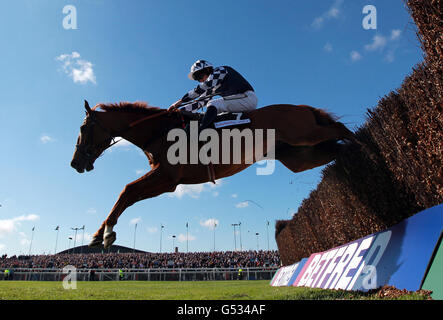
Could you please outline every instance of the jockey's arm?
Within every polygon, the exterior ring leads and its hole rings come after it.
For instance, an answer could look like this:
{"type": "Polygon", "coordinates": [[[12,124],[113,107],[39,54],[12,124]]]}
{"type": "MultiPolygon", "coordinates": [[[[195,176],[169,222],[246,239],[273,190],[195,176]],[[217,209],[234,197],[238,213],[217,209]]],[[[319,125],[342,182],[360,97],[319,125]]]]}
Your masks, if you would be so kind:
{"type": "Polygon", "coordinates": [[[179,100],[172,104],[168,109],[168,111],[172,111],[178,108],[183,102],[180,98],[179,100]]]}
{"type": "Polygon", "coordinates": [[[206,96],[213,95],[220,86],[222,81],[227,73],[227,69],[220,67],[215,69],[213,73],[207,78],[207,80],[197,85],[197,87],[185,94],[182,98],[172,105],[168,110],[172,110],[179,107],[180,104],[188,102],[198,98],[198,99],[203,101],[196,102],[188,105],[184,108],[188,111],[193,111],[197,109],[201,106],[201,103],[205,104],[210,98],[204,99],[206,96]]]}

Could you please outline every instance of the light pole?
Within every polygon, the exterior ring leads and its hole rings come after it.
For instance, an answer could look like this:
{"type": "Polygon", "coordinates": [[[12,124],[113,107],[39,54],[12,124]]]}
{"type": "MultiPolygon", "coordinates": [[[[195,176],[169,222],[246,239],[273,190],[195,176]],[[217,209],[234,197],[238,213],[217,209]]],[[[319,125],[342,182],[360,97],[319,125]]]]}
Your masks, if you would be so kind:
{"type": "MultiPolygon", "coordinates": [[[[263,207],[258,203],[252,200],[246,200],[243,202],[248,202],[252,203],[264,211],[265,211],[263,207]]],[[[257,239],[257,244],[258,242],[258,233],[256,233],[257,239]]],[[[269,239],[268,241],[268,249],[269,247],[269,239]]],[[[269,222],[268,223],[269,225],[269,222]]]]}
{"type": "Polygon", "coordinates": [[[238,227],[238,224],[232,224],[230,225],[234,227],[234,248],[235,246],[234,251],[238,250],[237,249],[236,244],[236,231],[235,229],[237,225],[238,227]]]}
{"type": "Polygon", "coordinates": [[[59,227],[58,225],[55,229],[56,232],[57,230],[56,238],[55,247],[54,254],[58,253],[57,252],[57,246],[59,231],[59,227]]]}
{"type": "Polygon", "coordinates": [[[31,255],[31,249],[34,235],[35,225],[32,229],[32,235],[30,245],[29,251],[29,255],[31,255]]]}
{"type": "Polygon", "coordinates": [[[257,241],[257,251],[259,251],[259,238],[258,240],[259,233],[256,233],[257,241]]]}
{"type": "Polygon", "coordinates": [[[136,236],[137,223],[135,224],[134,235],[134,239],[133,252],[134,254],[135,250],[136,236]]]}
{"type": "Polygon", "coordinates": [[[173,240],[173,249],[172,251],[174,254],[175,250],[175,240],[176,236],[174,235],[172,236],[173,240]]]}
{"type": "Polygon", "coordinates": [[[240,251],[242,251],[242,245],[241,230],[241,222],[238,223],[239,228],[239,232],[240,244],[240,251]]]}
{"type": "Polygon", "coordinates": [[[188,232],[189,226],[187,221],[186,226],[187,230],[186,243],[186,250],[188,254],[188,232]]]}
{"type": "Polygon", "coordinates": [[[270,222],[268,220],[267,222],[267,237],[268,251],[270,250],[269,243],[269,226],[270,222]]]}
{"type": "Polygon", "coordinates": [[[81,228],[83,231],[82,240],[81,253],[82,255],[83,248],[84,236],[85,230],[85,226],[84,224],[82,228],[81,228]]]}
{"type": "Polygon", "coordinates": [[[162,251],[162,231],[164,227],[165,226],[161,225],[160,240],[160,254],[162,251]]]}
{"type": "Polygon", "coordinates": [[[68,255],[71,247],[71,243],[72,237],[68,237],[69,241],[68,250],[68,255]]]}
{"type": "Polygon", "coordinates": [[[82,228],[70,228],[75,231],[74,242],[73,254],[74,252],[75,254],[75,250],[76,242],[77,232],[78,230],[82,230],[82,228]]]}
{"type": "Polygon", "coordinates": [[[215,251],[215,247],[216,249],[215,242],[215,230],[217,226],[217,224],[214,220],[214,227],[213,228],[214,232],[213,236],[214,248],[214,253],[215,251]]]}

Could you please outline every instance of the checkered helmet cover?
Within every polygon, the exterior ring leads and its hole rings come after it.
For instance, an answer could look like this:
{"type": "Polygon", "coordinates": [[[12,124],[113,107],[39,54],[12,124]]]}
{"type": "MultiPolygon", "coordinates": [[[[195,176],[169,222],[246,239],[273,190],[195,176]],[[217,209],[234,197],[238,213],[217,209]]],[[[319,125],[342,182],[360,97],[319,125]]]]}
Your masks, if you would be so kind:
{"type": "Polygon", "coordinates": [[[195,72],[196,72],[205,68],[209,67],[213,67],[213,65],[209,62],[205,60],[198,60],[191,66],[190,73],[188,74],[188,78],[192,80],[195,80],[193,76],[195,72]]]}

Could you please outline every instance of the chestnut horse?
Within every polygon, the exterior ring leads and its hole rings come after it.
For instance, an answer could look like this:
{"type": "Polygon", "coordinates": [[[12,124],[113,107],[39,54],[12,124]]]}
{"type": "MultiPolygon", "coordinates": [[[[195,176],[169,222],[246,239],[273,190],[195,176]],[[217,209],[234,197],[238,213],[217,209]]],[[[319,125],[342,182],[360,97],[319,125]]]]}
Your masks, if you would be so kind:
{"type": "MultiPolygon", "coordinates": [[[[148,158],[151,168],[147,174],[126,185],[109,214],[93,237],[90,246],[99,246],[103,243],[105,248],[109,248],[116,239],[116,234],[113,229],[124,210],[135,203],[144,199],[155,197],[167,192],[173,192],[179,184],[198,184],[233,175],[249,167],[252,163],[261,160],[252,155],[253,161],[244,161],[253,150],[242,150],[241,163],[202,164],[199,159],[198,164],[171,164],[167,157],[168,149],[174,142],[167,139],[169,129],[182,128],[186,117],[180,112],[168,112],[167,110],[149,106],[144,103],[97,104],[92,110],[85,100],[86,117],[81,127],[71,165],[80,173],[92,170],[95,161],[112,143],[114,137],[121,137],[142,149],[148,158]]],[[[344,139],[357,142],[353,133],[323,110],[303,105],[272,105],[245,113],[251,122],[247,124],[241,124],[241,128],[260,129],[275,129],[274,141],[265,140],[263,144],[265,150],[272,144],[275,149],[275,159],[280,161],[293,172],[300,172],[327,164],[335,159],[340,146],[337,142],[344,139]]]]}

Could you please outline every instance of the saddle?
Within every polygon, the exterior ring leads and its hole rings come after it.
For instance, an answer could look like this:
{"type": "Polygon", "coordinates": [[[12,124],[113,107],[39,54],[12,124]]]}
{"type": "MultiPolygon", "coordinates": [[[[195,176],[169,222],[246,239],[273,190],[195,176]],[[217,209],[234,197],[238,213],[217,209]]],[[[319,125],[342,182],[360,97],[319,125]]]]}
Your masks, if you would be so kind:
{"type": "MultiPolygon", "coordinates": [[[[229,113],[228,112],[219,114],[213,122],[208,128],[216,129],[228,127],[233,126],[240,126],[247,123],[250,123],[251,121],[247,114],[242,112],[238,113],[229,113]]],[[[203,119],[204,115],[203,113],[195,113],[188,111],[184,110],[180,110],[181,116],[182,116],[183,126],[187,125],[191,121],[197,121],[199,122],[203,119]]],[[[215,174],[214,169],[212,163],[207,166],[209,182],[210,181],[215,184],[215,174]]]]}

